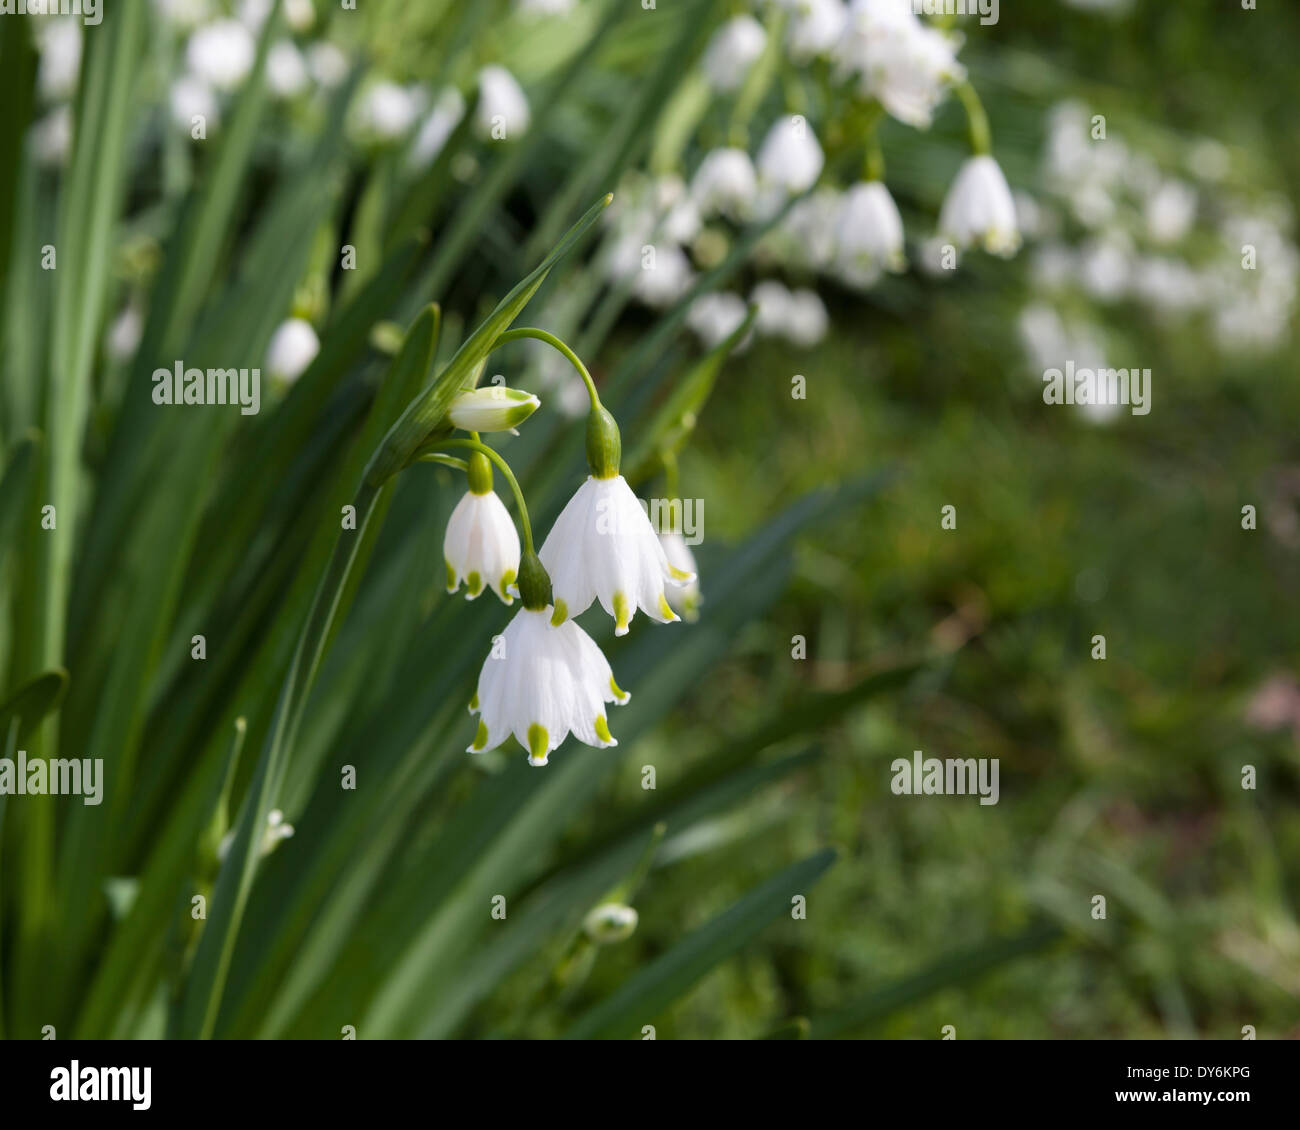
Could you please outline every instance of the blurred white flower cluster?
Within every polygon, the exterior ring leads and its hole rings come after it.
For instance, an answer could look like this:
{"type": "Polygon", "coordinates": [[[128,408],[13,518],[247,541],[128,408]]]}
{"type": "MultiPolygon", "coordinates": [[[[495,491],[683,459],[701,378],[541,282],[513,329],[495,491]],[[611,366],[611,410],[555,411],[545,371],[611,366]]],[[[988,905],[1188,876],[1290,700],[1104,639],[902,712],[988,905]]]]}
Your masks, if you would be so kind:
{"type": "MultiPolygon", "coordinates": [[[[817,132],[836,123],[817,123],[812,111],[783,114],[756,131],[742,109],[726,143],[708,148],[679,173],[629,177],[618,193],[604,255],[609,279],[629,285],[636,300],[656,310],[674,305],[690,291],[698,272],[718,264],[732,244],[732,228],[769,223],[754,257],[755,267],[771,276],[756,283],[747,299],[736,293],[706,293],[693,300],[686,322],[707,346],[723,341],[744,321],[749,305],[758,307],[753,331],[804,347],[814,346],[827,333],[828,313],[812,284],[819,275],[854,289],[865,289],[907,266],[903,220],[875,159],[868,158],[860,180],[844,185],[826,176],[826,158],[817,132]],[[762,137],[753,154],[737,140],[747,136],[762,137]]],[[[718,105],[745,107],[748,85],[764,66],[799,76],[814,64],[850,95],[863,126],[851,141],[873,144],[874,116],[886,114],[915,129],[928,129],[937,106],[966,73],[956,57],[961,38],[922,21],[910,0],[768,0],[758,6],[765,22],[748,13],[734,16],[715,29],[700,62],[702,76],[718,105]]],[[[937,219],[940,239],[958,250],[975,247],[1003,256],[1014,254],[1021,241],[1013,195],[996,161],[977,142],[987,145],[987,126],[977,100],[971,140],[977,151],[959,170],[937,219]]]]}
{"type": "Polygon", "coordinates": [[[1105,366],[1104,336],[1086,309],[1132,308],[1165,325],[1197,324],[1208,328],[1213,343],[1223,352],[1275,350],[1288,342],[1296,301],[1300,256],[1290,234],[1292,219],[1287,205],[1274,199],[1247,203],[1232,182],[1233,164],[1230,152],[1218,142],[1204,139],[1176,144],[1168,169],[1106,130],[1104,119],[1077,102],[1065,102],[1050,111],[1043,155],[1043,199],[1018,199],[1021,224],[1036,244],[1030,263],[1036,298],[1021,314],[1020,329],[1028,360],[1034,368],[1058,367],[1069,357],[1079,364],[1105,366]]]}

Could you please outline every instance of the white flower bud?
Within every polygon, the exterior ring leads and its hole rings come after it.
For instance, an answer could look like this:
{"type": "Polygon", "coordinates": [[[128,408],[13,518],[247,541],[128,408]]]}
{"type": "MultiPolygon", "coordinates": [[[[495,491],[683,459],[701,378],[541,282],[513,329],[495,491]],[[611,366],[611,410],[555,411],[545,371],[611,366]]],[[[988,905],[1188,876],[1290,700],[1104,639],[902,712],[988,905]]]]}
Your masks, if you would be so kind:
{"type": "Polygon", "coordinates": [[[448,411],[448,418],[454,426],[466,431],[487,432],[512,431],[540,406],[540,399],[534,394],[503,386],[489,385],[462,393],[453,400],[448,411]]]}

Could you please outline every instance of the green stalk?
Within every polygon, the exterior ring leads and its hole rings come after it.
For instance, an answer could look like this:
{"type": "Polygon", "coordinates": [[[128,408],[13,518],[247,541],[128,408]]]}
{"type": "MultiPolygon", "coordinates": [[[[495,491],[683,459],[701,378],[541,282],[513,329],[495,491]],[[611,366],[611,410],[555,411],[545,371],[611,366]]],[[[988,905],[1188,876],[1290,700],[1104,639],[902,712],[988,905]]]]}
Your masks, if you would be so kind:
{"type": "MultiPolygon", "coordinates": [[[[522,491],[513,472],[503,457],[494,449],[475,439],[449,438],[438,442],[437,446],[469,449],[485,456],[495,464],[508,481],[519,511],[525,551],[530,555],[534,552],[533,536],[527,508],[522,491]]],[[[436,452],[430,451],[416,456],[417,461],[442,461],[436,452]]]]}

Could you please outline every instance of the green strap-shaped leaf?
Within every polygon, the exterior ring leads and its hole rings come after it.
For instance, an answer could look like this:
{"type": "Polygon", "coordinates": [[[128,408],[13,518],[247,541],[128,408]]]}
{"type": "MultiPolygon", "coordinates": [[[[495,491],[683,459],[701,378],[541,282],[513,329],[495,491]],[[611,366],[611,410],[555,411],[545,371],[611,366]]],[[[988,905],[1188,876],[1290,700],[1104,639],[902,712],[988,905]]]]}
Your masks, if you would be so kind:
{"type": "Polygon", "coordinates": [[[57,668],[42,673],[24,683],[9,694],[0,705],[0,742],[10,733],[12,725],[17,721],[17,741],[23,741],[46,716],[51,714],[61,702],[68,683],[68,672],[61,668],[57,668]]]}

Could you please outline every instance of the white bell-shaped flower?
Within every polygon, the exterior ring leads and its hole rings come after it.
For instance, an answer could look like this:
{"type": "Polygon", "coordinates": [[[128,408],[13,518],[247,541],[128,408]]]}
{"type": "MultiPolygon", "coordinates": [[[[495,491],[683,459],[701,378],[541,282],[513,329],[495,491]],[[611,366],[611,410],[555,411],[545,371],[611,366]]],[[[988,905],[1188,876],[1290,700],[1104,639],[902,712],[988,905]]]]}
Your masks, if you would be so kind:
{"type": "Polygon", "coordinates": [[[295,317],[282,322],[274,333],[268,346],[266,364],[268,372],[274,377],[288,381],[294,381],[299,377],[319,352],[320,342],[312,325],[304,319],[295,317]]]}
{"type": "MultiPolygon", "coordinates": [[[[659,538],[670,566],[685,574],[697,575],[697,568],[693,554],[682,533],[674,528],[660,532],[659,538]]],[[[669,586],[665,593],[671,608],[688,621],[696,621],[701,598],[698,580],[694,580],[679,586],[669,586]]]]}
{"type": "Polygon", "coordinates": [[[662,624],[680,619],[666,600],[665,584],[686,584],[695,578],[692,573],[672,567],[645,512],[622,474],[603,478],[589,476],[561,512],[539,553],[552,582],[555,623],[583,613],[596,599],[615,620],[615,635],[624,635],[638,609],[662,624]]]}
{"type": "Polygon", "coordinates": [[[778,189],[790,195],[800,194],[812,186],[820,175],[824,164],[824,155],[808,121],[801,115],[792,115],[780,119],[772,126],[759,150],[756,163],[760,180],[764,185],[778,189]]]}
{"type": "Polygon", "coordinates": [[[497,747],[513,734],[529,752],[529,764],[540,767],[570,733],[589,746],[604,747],[618,745],[607,726],[606,703],[626,703],[630,696],[616,685],[610,665],[594,641],[573,621],[553,625],[550,605],[535,609],[522,608],[495,642],[482,668],[470,710],[479,715],[479,726],[468,752],[483,752],[497,747]]]}
{"type": "Polygon", "coordinates": [[[944,199],[939,218],[939,234],[951,239],[959,248],[979,246],[993,254],[1008,258],[1019,249],[1020,239],[1014,199],[1000,167],[992,156],[984,154],[971,157],[964,163],[944,199]]]}
{"type": "Polygon", "coordinates": [[[747,219],[752,211],[757,195],[757,177],[752,160],[744,150],[736,148],[718,148],[706,154],[692,179],[691,193],[701,214],[707,216],[721,214],[737,221],[747,219]]]}
{"type": "Polygon", "coordinates": [[[752,16],[743,14],[734,17],[719,27],[711,39],[703,56],[702,65],[710,86],[718,92],[732,92],[739,89],[751,67],[762,53],[766,42],[766,33],[762,25],[752,16]]]}
{"type": "Polygon", "coordinates": [[[284,99],[292,98],[304,92],[311,83],[306,61],[293,41],[285,39],[273,44],[268,53],[266,65],[266,78],[268,87],[274,96],[284,99]]]}
{"type": "Polygon", "coordinates": [[[897,206],[885,185],[879,181],[857,183],[844,195],[836,227],[837,235],[836,266],[842,277],[853,285],[865,286],[874,282],[883,271],[900,272],[905,266],[903,224],[897,206]]]}
{"type": "Polygon", "coordinates": [[[475,112],[474,124],[477,131],[484,139],[503,140],[518,137],[527,131],[531,118],[529,103],[523,90],[512,74],[504,66],[488,65],[479,72],[479,99],[475,112]]]}
{"type": "Polygon", "coordinates": [[[186,59],[190,71],[218,90],[229,91],[240,85],[251,71],[255,56],[255,42],[247,27],[237,20],[219,20],[195,29],[187,44],[186,59]]]}
{"type": "Polygon", "coordinates": [[[484,457],[477,454],[471,457],[470,488],[455,507],[449,520],[444,539],[444,552],[448,593],[455,593],[463,579],[466,586],[466,598],[472,600],[490,587],[507,606],[514,602],[510,589],[518,574],[521,552],[520,541],[513,522],[504,504],[492,488],[491,472],[484,457]]]}

